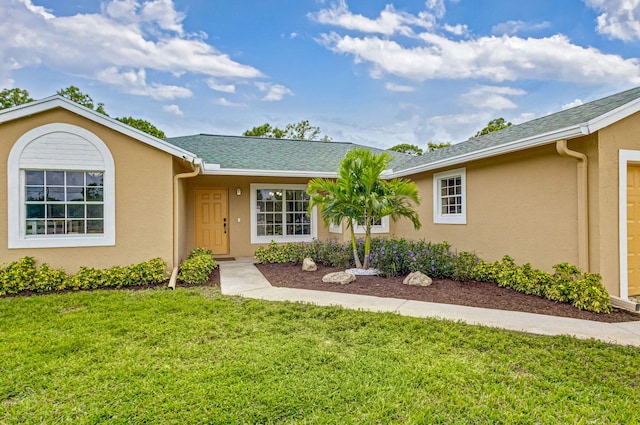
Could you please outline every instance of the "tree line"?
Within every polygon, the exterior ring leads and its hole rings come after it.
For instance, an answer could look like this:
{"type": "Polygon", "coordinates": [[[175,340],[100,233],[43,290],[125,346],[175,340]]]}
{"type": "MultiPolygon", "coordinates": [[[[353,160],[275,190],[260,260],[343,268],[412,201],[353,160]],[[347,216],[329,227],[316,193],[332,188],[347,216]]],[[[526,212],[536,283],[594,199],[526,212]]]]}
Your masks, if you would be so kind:
{"type": "MultiPolygon", "coordinates": [[[[317,141],[329,142],[333,139],[327,135],[323,135],[320,127],[314,126],[307,120],[301,120],[300,122],[287,124],[283,129],[268,123],[254,127],[243,132],[243,136],[252,137],[317,141]]],[[[104,103],[95,103],[90,95],[82,92],[78,87],[73,85],[55,92],[59,95],[108,117],[104,103]]],[[[34,101],[27,90],[18,88],[0,90],[0,109],[4,109],[34,101]]],[[[387,150],[414,155],[420,155],[450,146],[450,142],[437,143],[430,141],[424,150],[416,145],[404,143],[393,146],[387,150]]],[[[131,117],[114,117],[121,122],[158,138],[166,138],[165,133],[147,120],[131,117]]],[[[474,135],[470,139],[488,134],[511,126],[512,122],[508,122],[501,117],[492,120],[474,135]]]]}
{"type": "MultiPolygon", "coordinates": [[[[104,115],[109,116],[106,111],[104,103],[99,103],[95,104],[91,96],[82,92],[78,87],[72,85],[66,88],[56,91],[57,94],[70,100],[104,115]]],[[[0,92],[0,109],[9,108],[34,101],[27,90],[18,88],[4,89],[0,92]]],[[[149,122],[149,121],[129,116],[123,117],[115,117],[115,119],[121,122],[158,138],[166,138],[165,133],[149,122]]]]}

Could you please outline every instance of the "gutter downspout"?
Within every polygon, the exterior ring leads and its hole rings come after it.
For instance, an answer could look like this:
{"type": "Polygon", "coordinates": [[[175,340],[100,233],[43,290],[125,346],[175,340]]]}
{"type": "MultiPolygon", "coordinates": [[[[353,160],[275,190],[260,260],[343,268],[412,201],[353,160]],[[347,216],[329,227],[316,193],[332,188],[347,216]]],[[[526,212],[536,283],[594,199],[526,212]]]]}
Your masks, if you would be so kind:
{"type": "Polygon", "coordinates": [[[201,168],[200,164],[192,164],[193,171],[179,174],[176,174],[173,179],[173,237],[173,268],[168,286],[171,289],[175,289],[179,266],[179,186],[179,180],[181,179],[194,177],[200,173],[201,168]]]}
{"type": "Polygon", "coordinates": [[[579,265],[580,269],[586,272],[590,272],[589,257],[589,221],[588,210],[589,206],[588,199],[588,159],[586,155],[580,152],[570,150],[567,146],[567,139],[556,141],[556,149],[559,154],[564,157],[573,158],[578,160],[577,169],[578,227],[578,247],[579,265]]]}

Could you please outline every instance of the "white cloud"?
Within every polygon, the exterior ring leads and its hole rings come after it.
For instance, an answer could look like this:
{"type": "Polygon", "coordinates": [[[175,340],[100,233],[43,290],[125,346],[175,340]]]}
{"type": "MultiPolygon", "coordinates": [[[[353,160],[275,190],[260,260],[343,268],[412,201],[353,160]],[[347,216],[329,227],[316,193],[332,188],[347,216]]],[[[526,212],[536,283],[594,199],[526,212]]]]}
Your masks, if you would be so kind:
{"type": "MultiPolygon", "coordinates": [[[[360,31],[366,33],[376,33],[386,35],[391,35],[397,33],[405,35],[409,35],[413,34],[412,26],[420,27],[425,29],[434,27],[435,21],[435,16],[431,13],[426,11],[421,13],[417,16],[404,12],[396,10],[392,4],[388,4],[376,19],[371,19],[359,14],[353,14],[348,7],[345,0],[340,0],[339,3],[333,5],[328,9],[324,9],[307,15],[312,19],[320,23],[337,26],[347,29],[360,31]]],[[[436,1],[428,0],[428,7],[431,9],[436,9],[436,13],[440,13],[439,6],[444,7],[441,1],[436,1]]]]}
{"type": "Polygon", "coordinates": [[[178,105],[172,104],[171,105],[167,105],[163,106],[163,110],[172,114],[179,116],[184,116],[183,112],[178,105]]]}
{"type": "Polygon", "coordinates": [[[244,104],[240,103],[234,103],[223,97],[216,99],[212,103],[222,106],[231,107],[236,107],[245,106],[244,104]]]}
{"type": "Polygon", "coordinates": [[[564,110],[578,106],[582,105],[583,103],[584,102],[580,99],[575,99],[575,100],[569,103],[562,105],[561,109],[564,110]]]}
{"type": "Polygon", "coordinates": [[[510,99],[506,96],[517,96],[526,94],[525,90],[508,87],[502,87],[481,85],[474,88],[461,96],[461,100],[465,103],[479,109],[490,109],[495,110],[514,109],[518,106],[510,99]]]}
{"type": "Polygon", "coordinates": [[[546,21],[541,23],[527,23],[523,21],[519,20],[511,20],[493,26],[491,32],[495,35],[514,35],[518,33],[531,31],[535,31],[543,29],[550,27],[550,22],[546,21]]]}
{"type": "Polygon", "coordinates": [[[261,91],[267,93],[261,100],[268,101],[278,101],[282,100],[285,95],[292,95],[294,94],[291,90],[284,86],[277,84],[261,82],[256,82],[256,87],[261,91]]]}
{"type": "Polygon", "coordinates": [[[476,39],[455,41],[434,33],[423,33],[418,36],[423,42],[422,46],[406,47],[395,41],[372,36],[361,38],[332,33],[322,35],[319,42],[334,52],[353,55],[355,63],[364,62],[372,65],[371,71],[374,75],[389,74],[418,81],[433,79],[484,79],[497,82],[525,79],[556,80],[583,83],[600,83],[607,79],[640,84],[640,61],[636,59],[625,59],[618,55],[606,54],[594,48],[586,48],[573,44],[563,34],[544,38],[496,37],[481,37],[476,39]]]}
{"type": "Polygon", "coordinates": [[[100,12],[57,17],[53,12],[33,4],[31,0],[10,1],[2,0],[0,4],[0,14],[3,18],[3,23],[0,27],[0,55],[3,59],[0,63],[0,80],[9,80],[13,71],[23,68],[42,65],[59,72],[116,85],[125,88],[127,92],[150,96],[157,99],[168,99],[191,96],[191,92],[186,88],[159,82],[163,78],[178,78],[185,73],[236,80],[251,79],[262,77],[261,72],[255,68],[235,61],[206,42],[206,35],[184,34],[182,26],[183,15],[176,11],[172,0],[152,0],[143,2],[132,0],[113,0],[104,2],[100,12]],[[147,82],[144,70],[153,70],[156,81],[147,82]]]}
{"type": "Polygon", "coordinates": [[[458,24],[453,26],[446,23],[443,27],[444,30],[455,35],[460,36],[465,36],[469,34],[469,30],[467,25],[458,24]]]}
{"type": "Polygon", "coordinates": [[[102,13],[110,18],[119,22],[140,25],[154,25],[161,29],[175,32],[181,35],[183,34],[182,20],[184,19],[184,15],[175,10],[172,0],[154,0],[146,1],[142,4],[136,0],[111,0],[110,2],[101,4],[102,13]]]}
{"type": "Polygon", "coordinates": [[[386,89],[397,92],[411,92],[415,91],[415,87],[410,86],[406,85],[402,85],[388,82],[390,83],[385,84],[386,89]]]}
{"type": "Polygon", "coordinates": [[[466,140],[480,129],[484,127],[492,119],[491,115],[485,112],[453,114],[429,117],[426,121],[426,125],[432,137],[429,139],[440,142],[457,142],[466,140]]]}
{"type": "Polygon", "coordinates": [[[127,93],[151,97],[155,99],[164,99],[187,98],[192,96],[192,92],[187,88],[171,85],[165,85],[158,83],[147,84],[146,77],[146,73],[144,69],[132,70],[121,70],[115,67],[111,67],[100,71],[95,76],[101,81],[112,85],[121,87],[123,91],[127,93]]]}
{"type": "Polygon", "coordinates": [[[597,28],[598,32],[611,38],[618,39],[628,42],[636,39],[640,39],[640,0],[585,0],[585,3],[590,7],[601,13],[597,19],[597,28]]]}
{"type": "Polygon", "coordinates": [[[47,9],[41,6],[34,6],[31,0],[18,0],[23,3],[28,10],[33,13],[41,16],[45,19],[51,19],[55,17],[55,16],[50,13],[47,9]]]}
{"type": "Polygon", "coordinates": [[[210,78],[212,79],[207,79],[207,85],[213,90],[214,90],[227,93],[235,93],[236,91],[236,86],[233,84],[223,84],[218,82],[214,79],[210,78]]]}

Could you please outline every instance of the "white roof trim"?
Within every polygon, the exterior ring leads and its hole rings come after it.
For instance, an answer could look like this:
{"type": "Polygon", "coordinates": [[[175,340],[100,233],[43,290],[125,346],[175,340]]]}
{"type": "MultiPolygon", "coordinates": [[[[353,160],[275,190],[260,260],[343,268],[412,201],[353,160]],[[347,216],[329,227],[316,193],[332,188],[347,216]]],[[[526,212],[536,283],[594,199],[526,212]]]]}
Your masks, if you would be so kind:
{"type": "Polygon", "coordinates": [[[517,140],[512,142],[467,153],[426,164],[413,167],[394,173],[393,177],[403,177],[421,172],[434,170],[469,162],[475,160],[487,158],[552,143],[558,140],[576,138],[588,134],[583,131],[586,129],[583,124],[563,129],[529,138],[517,140]]]}
{"type": "Polygon", "coordinates": [[[587,122],[546,133],[496,146],[460,155],[434,162],[405,169],[393,174],[393,177],[401,177],[410,175],[425,171],[429,171],[462,164],[475,160],[487,158],[556,142],[563,139],[570,139],[592,134],[612,124],[640,111],[640,97],[615,109],[599,116],[587,122]]]}
{"type": "Polygon", "coordinates": [[[298,177],[321,178],[338,178],[338,172],[322,172],[298,170],[272,170],[250,169],[242,169],[220,168],[220,164],[205,164],[203,168],[203,174],[208,175],[231,175],[254,176],[277,177],[298,177]]]}
{"type": "Polygon", "coordinates": [[[201,160],[194,154],[171,144],[163,140],[131,127],[121,122],[83,106],[69,100],[59,95],[55,95],[44,99],[35,101],[20,105],[0,111],[0,124],[39,113],[57,108],[61,108],[100,124],[113,130],[156,148],[177,157],[181,158],[197,164],[201,160]]]}
{"type": "Polygon", "coordinates": [[[591,134],[597,131],[640,111],[640,98],[636,99],[593,119],[586,124],[589,132],[586,134],[591,134]]]}

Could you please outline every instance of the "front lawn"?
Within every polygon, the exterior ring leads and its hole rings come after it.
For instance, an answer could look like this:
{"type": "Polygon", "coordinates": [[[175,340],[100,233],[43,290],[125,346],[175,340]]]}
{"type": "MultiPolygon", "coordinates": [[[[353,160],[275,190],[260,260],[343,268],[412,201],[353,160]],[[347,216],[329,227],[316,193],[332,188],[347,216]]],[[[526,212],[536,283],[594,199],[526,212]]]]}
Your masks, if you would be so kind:
{"type": "Polygon", "coordinates": [[[225,297],[210,286],[167,291],[162,289],[82,292],[0,299],[0,424],[41,423],[177,424],[198,423],[534,423],[631,423],[636,421],[640,397],[640,350],[565,337],[534,336],[443,321],[311,306],[225,297]]]}

